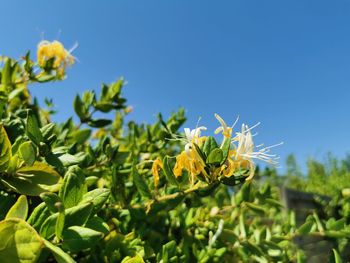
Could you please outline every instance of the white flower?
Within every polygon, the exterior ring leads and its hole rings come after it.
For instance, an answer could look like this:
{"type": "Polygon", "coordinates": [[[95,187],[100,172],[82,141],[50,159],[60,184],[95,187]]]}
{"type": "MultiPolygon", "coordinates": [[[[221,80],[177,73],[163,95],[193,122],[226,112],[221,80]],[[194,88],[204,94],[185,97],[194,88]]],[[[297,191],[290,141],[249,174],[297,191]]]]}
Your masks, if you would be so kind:
{"type": "Polygon", "coordinates": [[[200,138],[201,132],[202,130],[206,130],[207,128],[203,126],[201,126],[191,130],[190,128],[184,128],[186,138],[188,142],[191,142],[198,143],[198,139],[200,138]]]}
{"type": "Polygon", "coordinates": [[[191,130],[190,128],[184,128],[186,138],[186,142],[187,142],[185,146],[185,150],[188,155],[192,147],[193,142],[194,143],[198,145],[199,143],[201,132],[202,130],[206,130],[207,128],[203,126],[201,126],[191,130]]]}
{"type": "Polygon", "coordinates": [[[283,142],[271,146],[265,147],[254,152],[255,148],[259,148],[263,146],[263,144],[254,147],[253,137],[250,131],[260,123],[250,128],[243,123],[241,132],[238,132],[233,141],[238,141],[238,145],[236,150],[235,159],[240,159],[241,158],[248,161],[250,165],[250,174],[246,180],[252,179],[254,175],[255,165],[252,159],[257,159],[273,165],[277,165],[279,157],[274,154],[269,154],[271,148],[281,145],[283,142]]]}

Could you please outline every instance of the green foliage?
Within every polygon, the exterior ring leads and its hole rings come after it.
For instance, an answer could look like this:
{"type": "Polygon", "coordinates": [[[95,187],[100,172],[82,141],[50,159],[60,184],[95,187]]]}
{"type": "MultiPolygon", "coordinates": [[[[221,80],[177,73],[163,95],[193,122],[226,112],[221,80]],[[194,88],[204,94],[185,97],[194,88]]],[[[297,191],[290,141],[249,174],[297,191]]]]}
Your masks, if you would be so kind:
{"type": "MultiPolygon", "coordinates": [[[[191,172],[185,171],[180,176],[174,172],[178,155],[183,147],[183,134],[178,131],[186,119],[183,108],[166,118],[159,114],[154,124],[139,124],[124,118],[131,111],[121,93],[125,83],[122,78],[111,84],[103,84],[99,92],[89,91],[77,95],[72,105],[78,118],[78,124],[71,117],[63,123],[53,123],[51,119],[53,102],[46,99],[47,110],[41,107],[36,99],[31,99],[28,84],[63,80],[65,71],[65,64],[55,64],[59,58],[54,56],[46,59],[40,63],[33,61],[29,53],[19,62],[6,57],[0,69],[0,218],[0,262],[10,258],[15,262],[132,262],[305,262],[305,253],[293,240],[305,236],[322,236],[334,241],[335,250],[328,255],[338,263],[344,255],[350,236],[350,191],[339,192],[337,185],[341,177],[335,171],[340,167],[348,174],[349,162],[338,163],[326,168],[319,163],[310,161],[308,178],[325,192],[332,190],[338,197],[330,203],[326,218],[314,213],[309,216],[304,224],[297,226],[295,212],[285,210],[280,198],[279,179],[273,169],[268,168],[256,176],[254,180],[246,181],[250,168],[246,166],[224,175],[222,171],[228,169],[232,138],[225,136],[220,145],[214,137],[208,136],[203,144],[191,143],[196,159],[203,168],[194,180],[191,172]]],[[[295,159],[289,159],[288,179],[293,185],[303,185],[305,190],[311,190],[300,177],[295,159]]]]}
{"type": "Polygon", "coordinates": [[[18,199],[16,203],[10,208],[5,218],[5,219],[14,218],[19,218],[25,220],[26,220],[28,213],[28,205],[26,196],[22,195],[18,198],[18,199]]]}
{"type": "Polygon", "coordinates": [[[309,192],[332,196],[338,195],[340,190],[350,188],[350,167],[349,156],[342,160],[338,160],[329,153],[326,157],[324,163],[310,158],[307,163],[307,170],[305,176],[299,169],[295,160],[294,156],[290,155],[287,160],[287,183],[290,187],[309,192]]]}
{"type": "Polygon", "coordinates": [[[9,164],[12,157],[11,148],[11,144],[9,140],[6,132],[3,126],[1,124],[0,127],[0,146],[1,150],[0,161],[0,171],[2,172],[7,170],[9,164]]]}
{"type": "Polygon", "coordinates": [[[4,261],[11,260],[11,262],[36,262],[40,255],[43,248],[44,244],[43,240],[33,228],[27,223],[21,219],[17,218],[10,218],[0,222],[0,237],[1,235],[0,244],[0,258],[4,261]]]}

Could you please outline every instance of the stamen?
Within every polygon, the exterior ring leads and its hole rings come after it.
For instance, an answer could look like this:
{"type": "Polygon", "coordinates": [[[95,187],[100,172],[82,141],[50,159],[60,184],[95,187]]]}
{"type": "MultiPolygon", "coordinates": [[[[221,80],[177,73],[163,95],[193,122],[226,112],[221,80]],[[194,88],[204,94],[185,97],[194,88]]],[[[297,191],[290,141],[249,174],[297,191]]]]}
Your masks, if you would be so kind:
{"type": "Polygon", "coordinates": [[[240,117],[239,115],[238,115],[235,121],[231,127],[232,130],[237,123],[240,117]]]}

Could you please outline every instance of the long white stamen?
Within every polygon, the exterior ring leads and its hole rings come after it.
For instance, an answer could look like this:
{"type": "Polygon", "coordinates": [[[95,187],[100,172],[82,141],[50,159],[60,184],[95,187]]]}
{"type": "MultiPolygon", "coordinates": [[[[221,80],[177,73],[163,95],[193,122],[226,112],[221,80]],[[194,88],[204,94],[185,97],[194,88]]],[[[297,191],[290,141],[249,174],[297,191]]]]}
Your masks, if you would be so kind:
{"type": "Polygon", "coordinates": [[[197,130],[199,123],[201,119],[201,117],[199,117],[197,122],[195,130],[196,129],[197,130]]]}
{"type": "Polygon", "coordinates": [[[71,54],[76,48],[78,48],[79,45],[78,42],[75,42],[74,45],[67,51],[71,54]]]}
{"type": "Polygon", "coordinates": [[[261,124],[261,122],[259,122],[257,123],[251,127],[249,129],[248,125],[245,125],[246,129],[245,133],[246,132],[248,132],[255,128],[261,124]]]}
{"type": "Polygon", "coordinates": [[[276,147],[284,144],[284,142],[281,142],[276,144],[263,148],[265,149],[268,149],[276,147]]]}
{"type": "Polygon", "coordinates": [[[235,121],[231,127],[232,130],[237,123],[240,117],[239,115],[238,115],[235,121]]]}

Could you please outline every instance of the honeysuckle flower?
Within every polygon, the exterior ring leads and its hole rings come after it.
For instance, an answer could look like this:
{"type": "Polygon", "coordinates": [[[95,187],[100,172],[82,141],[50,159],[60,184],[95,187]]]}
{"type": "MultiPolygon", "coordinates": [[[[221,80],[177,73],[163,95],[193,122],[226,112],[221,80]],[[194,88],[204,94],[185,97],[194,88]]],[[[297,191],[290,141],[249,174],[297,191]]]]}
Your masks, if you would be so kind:
{"type": "Polygon", "coordinates": [[[232,176],[237,169],[237,162],[234,162],[233,158],[230,157],[234,156],[234,155],[232,150],[231,149],[228,157],[226,161],[222,166],[220,170],[220,172],[223,176],[228,177],[232,176]]]}
{"type": "Polygon", "coordinates": [[[159,171],[163,168],[163,164],[161,160],[159,159],[157,159],[153,162],[152,167],[152,173],[154,181],[155,188],[157,188],[159,183],[159,171]]]}
{"type": "Polygon", "coordinates": [[[201,137],[201,132],[207,129],[203,126],[192,130],[188,128],[184,128],[185,134],[185,138],[174,138],[185,142],[184,150],[176,157],[176,163],[173,172],[176,177],[181,176],[184,170],[188,173],[193,184],[195,179],[204,180],[209,183],[228,181],[224,178],[229,178],[235,175],[249,173],[246,177],[248,181],[253,178],[255,170],[255,165],[254,161],[257,159],[276,166],[278,157],[269,153],[270,149],[280,144],[273,145],[268,147],[261,148],[262,145],[254,146],[253,137],[251,130],[256,127],[259,123],[249,128],[246,124],[242,124],[242,130],[232,137],[232,130],[238,120],[238,117],[230,128],[223,119],[216,113],[215,117],[222,125],[215,130],[215,134],[222,132],[224,137],[220,147],[212,146],[216,144],[214,137],[201,137]],[[204,143],[208,139],[208,144],[204,143]]]}
{"type": "Polygon", "coordinates": [[[182,176],[182,174],[183,170],[187,171],[190,175],[191,176],[191,180],[193,181],[195,176],[199,175],[200,173],[205,172],[204,169],[204,164],[198,157],[195,149],[194,149],[189,152],[189,154],[184,151],[181,152],[176,158],[176,163],[173,172],[176,177],[178,177],[182,176]]]}
{"type": "Polygon", "coordinates": [[[65,49],[62,43],[56,40],[51,42],[46,40],[42,40],[38,45],[37,54],[37,58],[39,66],[43,67],[48,60],[52,58],[54,58],[53,68],[57,70],[60,74],[64,74],[65,68],[70,65],[71,65],[75,62],[75,58],[71,55],[72,50],[69,50],[69,51],[65,49]]]}
{"type": "MultiPolygon", "coordinates": [[[[239,161],[248,161],[244,164],[249,168],[250,173],[246,180],[250,180],[254,177],[255,165],[253,159],[257,159],[273,165],[277,165],[278,157],[274,154],[269,154],[271,148],[281,145],[282,143],[277,144],[254,151],[255,149],[260,147],[254,147],[253,137],[251,133],[252,128],[249,127],[243,123],[241,132],[238,132],[234,140],[238,141],[238,145],[236,149],[234,158],[236,162],[239,161]]],[[[263,145],[258,145],[261,146],[263,145]]]]}
{"type": "Polygon", "coordinates": [[[193,145],[192,144],[194,143],[198,145],[200,145],[205,139],[205,137],[201,137],[201,132],[202,130],[206,130],[207,128],[203,126],[190,130],[192,129],[188,128],[184,128],[186,140],[187,142],[185,146],[185,150],[188,154],[189,152],[193,145]]]}

